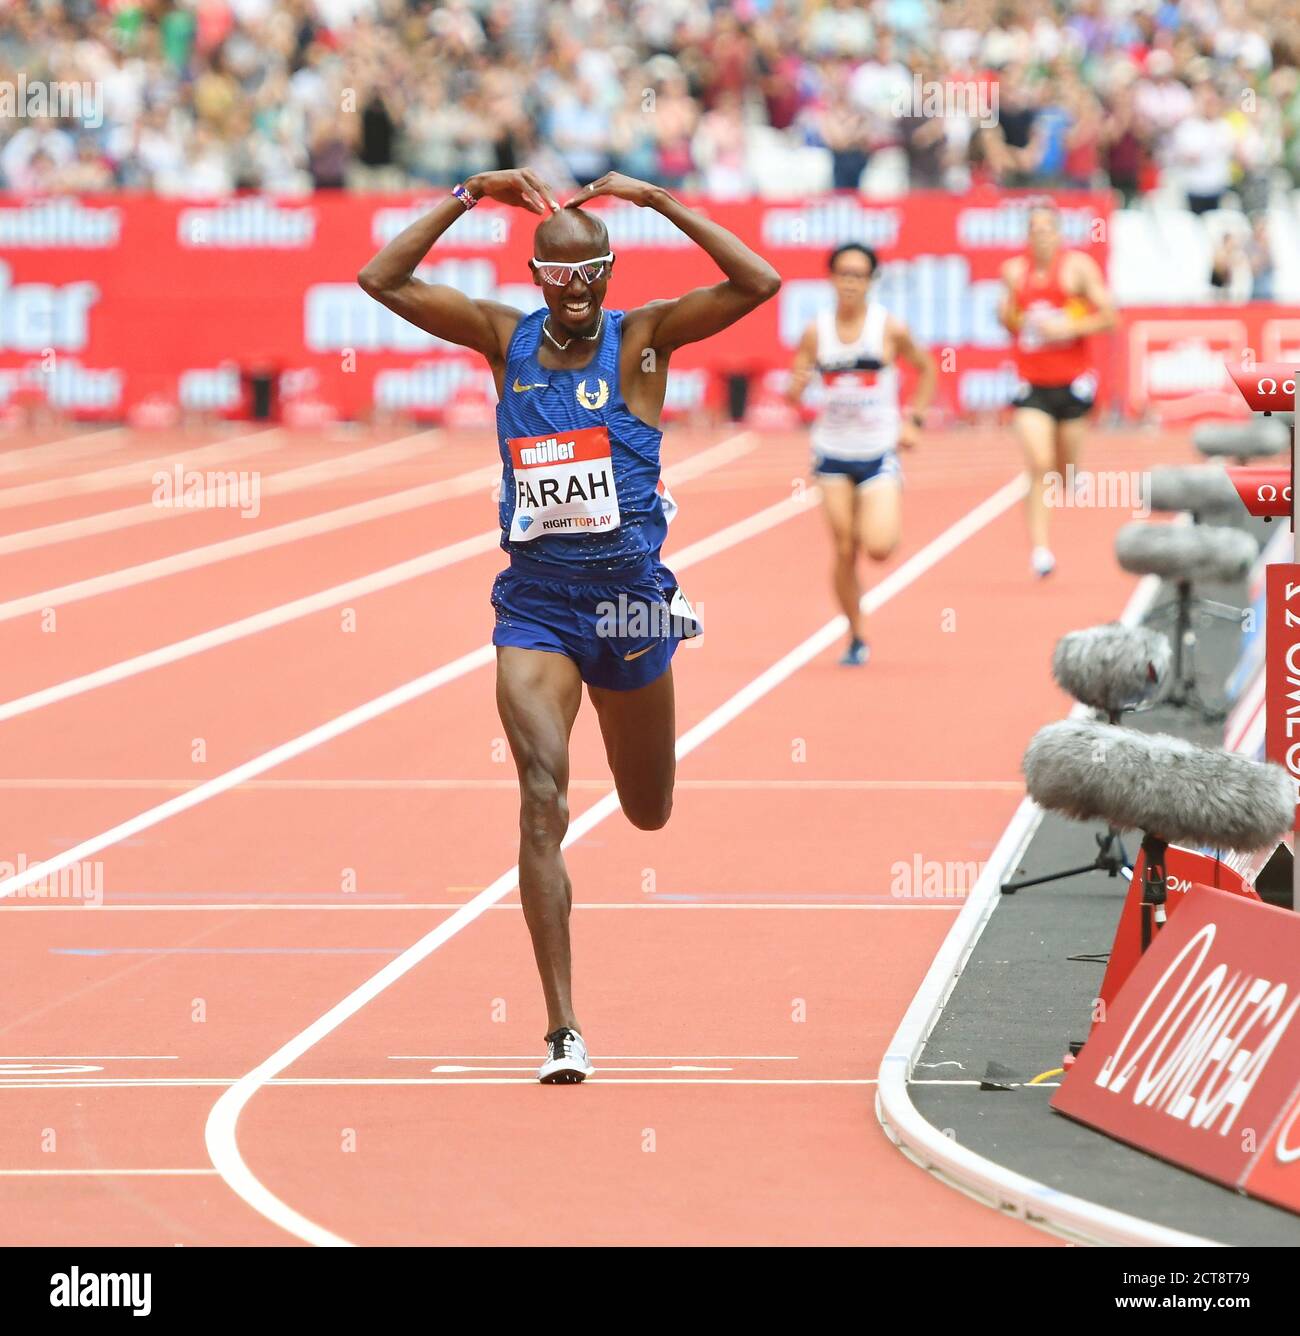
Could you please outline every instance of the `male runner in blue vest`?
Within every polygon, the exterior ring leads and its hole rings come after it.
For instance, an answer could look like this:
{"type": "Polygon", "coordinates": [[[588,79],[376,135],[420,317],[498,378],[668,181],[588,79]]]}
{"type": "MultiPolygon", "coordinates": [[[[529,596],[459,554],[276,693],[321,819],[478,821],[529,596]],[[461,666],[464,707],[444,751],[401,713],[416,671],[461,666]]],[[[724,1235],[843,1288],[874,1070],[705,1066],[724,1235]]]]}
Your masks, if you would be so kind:
{"type": "Polygon", "coordinates": [[[485,356],[498,391],[497,432],[504,470],[499,513],[503,546],[511,561],[493,585],[498,705],[518,771],[521,795],[519,885],[548,1011],[547,1057],[538,1074],[543,1083],[580,1082],[593,1071],[572,1005],[569,927],[571,888],[560,847],[568,825],[569,738],[585,684],[594,706],[623,812],[641,830],[659,829],[670,817],[675,768],[674,692],[670,661],[680,639],[698,633],[699,626],[659,554],[673,506],[660,480],[660,418],[672,350],[719,333],[777,293],[781,281],[773,267],[726,230],[683,205],[662,188],[612,172],[584,188],[562,210],[545,184],[529,170],[477,174],[381,250],[358,275],[363,290],[418,327],[485,356]],[[454,221],[485,196],[544,216],[535,233],[532,272],[546,307],[531,314],[416,279],[412,273],[454,221]],[[628,311],[604,309],[613,259],[604,223],[579,207],[605,195],[661,212],[718,264],[724,281],[628,311]]]}

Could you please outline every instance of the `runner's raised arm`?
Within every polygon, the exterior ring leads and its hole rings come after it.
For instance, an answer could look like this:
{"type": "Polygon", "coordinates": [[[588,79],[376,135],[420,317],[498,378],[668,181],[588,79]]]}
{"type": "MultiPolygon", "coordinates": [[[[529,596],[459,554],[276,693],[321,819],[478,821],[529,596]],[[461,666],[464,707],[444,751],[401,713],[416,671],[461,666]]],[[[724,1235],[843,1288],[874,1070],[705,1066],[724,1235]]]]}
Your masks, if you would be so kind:
{"type": "Polygon", "coordinates": [[[611,172],[581,190],[565,207],[578,207],[599,196],[613,196],[659,212],[709,255],[726,276],[721,283],[695,289],[679,297],[652,302],[628,313],[629,328],[635,328],[643,345],[665,352],[719,333],[777,294],[782,280],[774,267],[726,229],[683,204],[661,187],[611,172]]]}
{"type": "MultiPolygon", "coordinates": [[[[501,361],[521,312],[502,303],[469,297],[450,286],[422,282],[413,273],[439,238],[467,211],[467,202],[455,193],[395,237],[362,268],[357,279],[364,291],[401,317],[438,338],[478,351],[494,363],[501,361]]],[[[462,186],[474,203],[485,196],[545,216],[559,207],[549,187],[529,170],[481,173],[468,179],[462,186]]]]}

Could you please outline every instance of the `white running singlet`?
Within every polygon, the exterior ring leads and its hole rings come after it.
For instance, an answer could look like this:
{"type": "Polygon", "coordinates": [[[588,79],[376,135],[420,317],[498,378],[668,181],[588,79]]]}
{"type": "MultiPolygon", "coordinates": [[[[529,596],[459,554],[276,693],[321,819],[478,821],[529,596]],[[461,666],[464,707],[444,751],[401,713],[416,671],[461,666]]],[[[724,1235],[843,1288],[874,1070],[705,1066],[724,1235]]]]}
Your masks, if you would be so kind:
{"type": "Polygon", "coordinates": [[[823,381],[823,401],[811,431],[811,445],[817,457],[857,461],[877,459],[897,448],[900,424],[897,368],[884,362],[884,338],[888,312],[878,303],[869,303],[861,333],[856,340],[846,344],[838,337],[834,308],[821,312],[817,319],[817,368],[823,381]]]}

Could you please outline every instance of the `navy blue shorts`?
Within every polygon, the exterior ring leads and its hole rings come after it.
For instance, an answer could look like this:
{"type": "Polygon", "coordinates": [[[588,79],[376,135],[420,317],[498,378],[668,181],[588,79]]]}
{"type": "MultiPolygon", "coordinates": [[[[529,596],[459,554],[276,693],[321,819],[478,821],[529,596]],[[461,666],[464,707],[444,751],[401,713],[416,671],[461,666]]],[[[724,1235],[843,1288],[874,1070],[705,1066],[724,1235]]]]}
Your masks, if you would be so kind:
{"type": "Polygon", "coordinates": [[[866,460],[852,460],[813,455],[812,473],[817,477],[848,476],[857,488],[888,479],[902,483],[902,469],[897,453],[891,450],[876,459],[866,460]]]}
{"type": "Polygon", "coordinates": [[[699,622],[680,595],[672,572],[655,558],[627,571],[584,573],[575,569],[532,562],[514,563],[496,577],[490,598],[496,614],[493,644],[562,654],[574,661],[587,685],[614,690],[633,690],[653,682],[666,671],[680,641],[700,633],[699,622]]]}

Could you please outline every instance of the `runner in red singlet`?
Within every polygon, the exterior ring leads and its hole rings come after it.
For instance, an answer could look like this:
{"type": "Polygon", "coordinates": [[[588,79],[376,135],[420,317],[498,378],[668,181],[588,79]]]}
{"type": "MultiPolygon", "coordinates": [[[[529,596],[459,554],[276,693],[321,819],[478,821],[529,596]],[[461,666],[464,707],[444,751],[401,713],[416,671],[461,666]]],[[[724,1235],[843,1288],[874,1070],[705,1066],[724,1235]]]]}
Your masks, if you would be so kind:
{"type": "Polygon", "coordinates": [[[1094,403],[1098,382],[1087,338],[1115,326],[1113,303],[1098,264],[1084,252],[1063,249],[1056,206],[1045,202],[1030,209],[1027,254],[1007,261],[1001,275],[1005,289],[998,317],[1016,339],[1015,357],[1021,383],[1014,400],[1013,427],[1024,448],[1029,482],[1027,517],[1032,549],[1031,563],[1036,576],[1046,576],[1056,567],[1048,542],[1048,509],[1045,496],[1047,476],[1053,467],[1064,482],[1077,462],[1085,428],[1085,417],[1094,403]]]}

